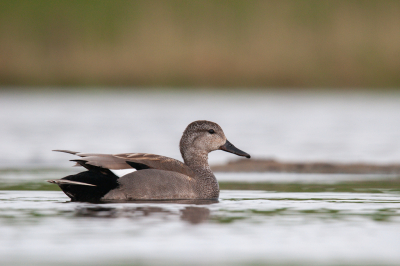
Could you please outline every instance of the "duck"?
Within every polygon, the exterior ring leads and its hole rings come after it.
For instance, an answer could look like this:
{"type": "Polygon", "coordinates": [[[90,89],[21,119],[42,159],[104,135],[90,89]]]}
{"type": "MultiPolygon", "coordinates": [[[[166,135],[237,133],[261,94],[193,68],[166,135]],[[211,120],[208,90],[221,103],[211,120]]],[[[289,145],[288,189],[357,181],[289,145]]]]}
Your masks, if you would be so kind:
{"type": "Polygon", "coordinates": [[[213,151],[220,150],[244,157],[251,158],[249,154],[237,148],[228,141],[221,127],[216,123],[205,120],[199,120],[191,123],[186,127],[180,140],[179,147],[183,162],[175,159],[155,154],[139,153],[106,154],[90,153],[83,153],[66,150],[53,150],[75,155],[80,158],[71,160],[78,166],[84,167],[86,171],[59,179],[46,181],[50,183],[57,184],[64,193],[73,201],[89,202],[106,201],[165,200],[218,200],[220,191],[218,182],[208,163],[208,154],[213,151]],[[134,171],[120,177],[111,170],[120,170],[123,169],[130,169],[134,171]]]}

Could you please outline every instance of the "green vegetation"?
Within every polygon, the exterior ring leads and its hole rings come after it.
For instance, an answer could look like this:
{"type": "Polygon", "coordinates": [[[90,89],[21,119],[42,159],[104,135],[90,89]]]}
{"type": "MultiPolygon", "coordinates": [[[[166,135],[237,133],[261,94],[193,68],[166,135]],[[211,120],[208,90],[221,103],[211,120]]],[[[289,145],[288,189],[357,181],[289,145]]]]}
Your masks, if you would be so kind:
{"type": "Polygon", "coordinates": [[[283,87],[400,87],[400,0],[305,0],[259,1],[221,0],[187,1],[181,0],[161,1],[91,0],[0,0],[0,85],[24,85],[47,86],[65,85],[116,86],[156,86],[283,87]]]}
{"type": "Polygon", "coordinates": [[[43,191],[61,191],[61,190],[57,185],[48,183],[44,181],[42,182],[25,182],[9,184],[5,183],[0,183],[0,191],[3,190],[25,190],[32,191],[30,190],[43,191]]]}
{"type": "Polygon", "coordinates": [[[220,189],[231,190],[260,190],[282,192],[341,192],[364,193],[382,193],[390,191],[391,192],[400,192],[400,180],[398,179],[396,180],[385,180],[367,181],[347,182],[331,184],[317,184],[295,183],[244,183],[228,182],[220,183],[220,189]]]}
{"type": "Polygon", "coordinates": [[[267,211],[251,210],[241,210],[235,211],[225,210],[221,210],[222,215],[217,215],[211,218],[212,220],[218,223],[231,223],[240,220],[249,220],[255,217],[260,216],[294,216],[292,217],[298,216],[310,218],[322,219],[327,220],[343,220],[348,219],[352,217],[362,217],[370,219],[379,222],[389,222],[396,218],[400,216],[398,212],[399,210],[398,208],[388,209],[380,209],[373,212],[360,213],[334,209],[317,209],[301,210],[297,210],[293,208],[283,208],[281,209],[272,209],[267,211]]]}
{"type": "MultiPolygon", "coordinates": [[[[276,183],[258,183],[220,182],[220,189],[225,190],[259,190],[279,192],[339,192],[362,193],[382,193],[393,192],[397,193],[400,192],[400,180],[378,180],[376,181],[368,181],[348,182],[333,184],[310,184],[292,183],[288,184],[276,183]]],[[[32,181],[28,182],[18,182],[10,183],[0,182],[0,190],[32,190],[55,191],[59,191],[60,189],[57,185],[48,183],[44,181],[32,181]]]]}

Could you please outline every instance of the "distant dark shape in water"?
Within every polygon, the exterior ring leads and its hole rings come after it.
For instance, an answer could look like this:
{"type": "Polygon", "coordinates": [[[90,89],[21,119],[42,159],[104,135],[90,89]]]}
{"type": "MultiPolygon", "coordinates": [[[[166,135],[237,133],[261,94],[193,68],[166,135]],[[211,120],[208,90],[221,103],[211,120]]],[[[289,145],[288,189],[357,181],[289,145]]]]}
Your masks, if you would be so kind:
{"type": "Polygon", "coordinates": [[[219,199],[219,185],[208,164],[208,153],[217,150],[222,150],[249,158],[249,154],[237,148],[227,140],[221,127],[213,122],[203,120],[193,122],[187,126],[180,141],[180,150],[184,163],[174,159],[158,155],[141,153],[107,154],[95,154],[74,152],[65,150],[55,150],[76,155],[82,158],[71,160],[84,167],[89,171],[83,172],[56,180],[48,180],[48,182],[57,184],[72,201],[81,201],[94,202],[104,200],[110,200],[127,201],[131,200],[204,199],[219,199]],[[120,178],[109,169],[115,170],[124,169],[136,169],[136,171],[125,175],[120,178]]]}

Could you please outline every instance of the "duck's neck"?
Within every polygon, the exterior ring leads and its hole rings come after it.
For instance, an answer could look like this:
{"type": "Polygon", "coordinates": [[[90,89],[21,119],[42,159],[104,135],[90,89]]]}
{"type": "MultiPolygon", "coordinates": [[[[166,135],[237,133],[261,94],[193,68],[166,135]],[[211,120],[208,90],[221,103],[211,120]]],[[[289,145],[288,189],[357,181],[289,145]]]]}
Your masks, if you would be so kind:
{"type": "Polygon", "coordinates": [[[196,185],[198,186],[198,190],[202,192],[202,197],[206,198],[210,198],[217,199],[219,196],[219,185],[208,163],[208,153],[205,152],[193,151],[189,148],[182,152],[182,156],[186,165],[194,172],[194,177],[196,181],[196,185]]]}
{"type": "Polygon", "coordinates": [[[215,177],[208,163],[208,153],[204,152],[195,151],[191,152],[192,151],[188,150],[186,152],[182,154],[183,159],[186,165],[190,167],[195,173],[197,177],[202,178],[210,178],[215,179],[215,177]]]}

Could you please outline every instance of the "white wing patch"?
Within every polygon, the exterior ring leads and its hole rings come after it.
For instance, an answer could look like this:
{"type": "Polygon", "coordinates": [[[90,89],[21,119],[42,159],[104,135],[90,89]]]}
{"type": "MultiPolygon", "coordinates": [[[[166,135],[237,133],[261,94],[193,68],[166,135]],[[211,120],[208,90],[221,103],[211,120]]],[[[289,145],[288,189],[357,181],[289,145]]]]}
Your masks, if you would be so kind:
{"type": "Polygon", "coordinates": [[[136,169],[132,169],[134,168],[130,169],[122,169],[118,170],[110,169],[109,170],[113,172],[116,176],[121,177],[125,175],[136,171],[136,169]]]}

